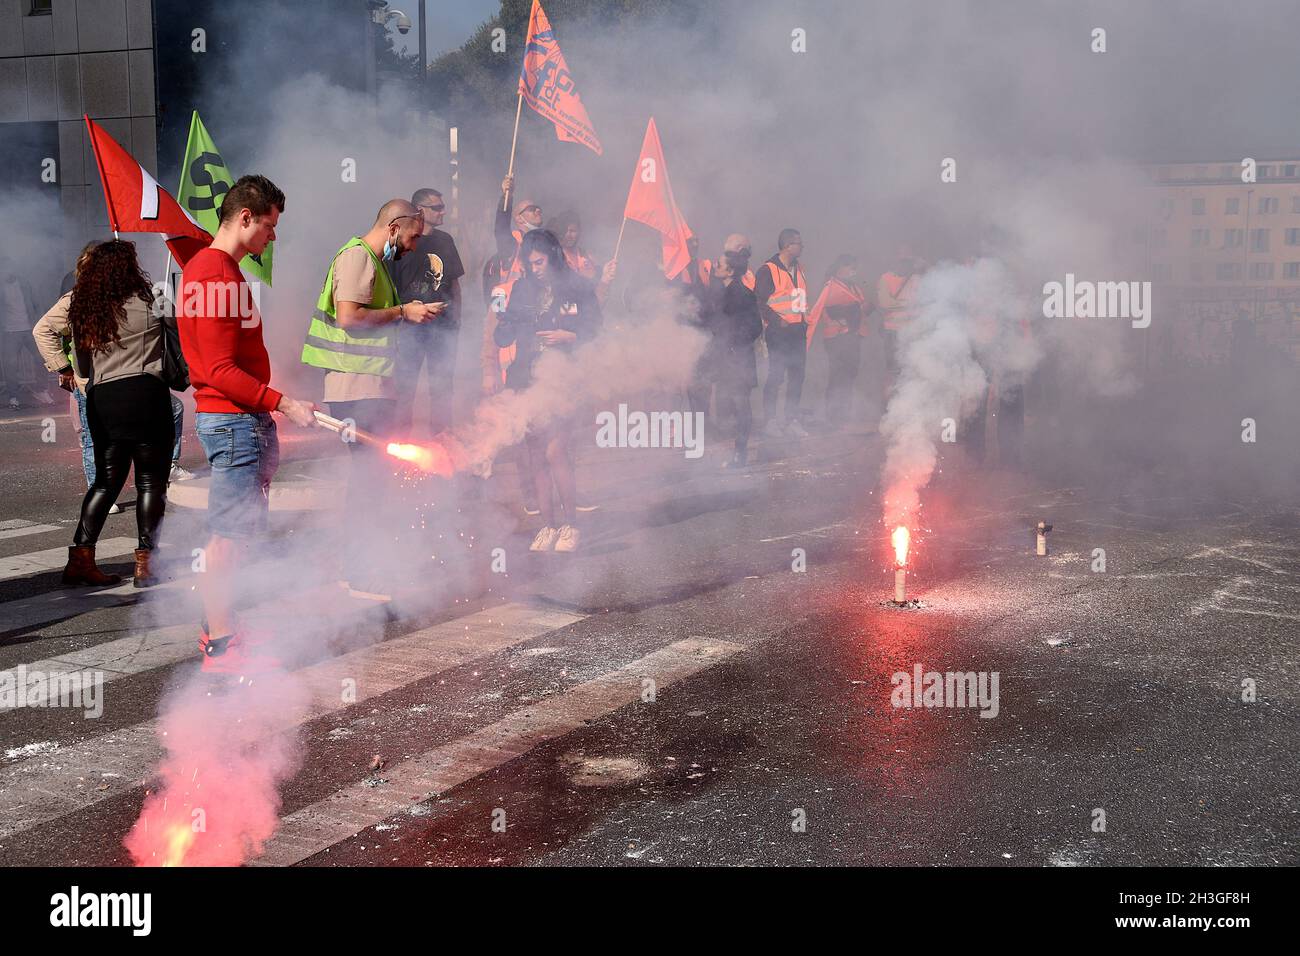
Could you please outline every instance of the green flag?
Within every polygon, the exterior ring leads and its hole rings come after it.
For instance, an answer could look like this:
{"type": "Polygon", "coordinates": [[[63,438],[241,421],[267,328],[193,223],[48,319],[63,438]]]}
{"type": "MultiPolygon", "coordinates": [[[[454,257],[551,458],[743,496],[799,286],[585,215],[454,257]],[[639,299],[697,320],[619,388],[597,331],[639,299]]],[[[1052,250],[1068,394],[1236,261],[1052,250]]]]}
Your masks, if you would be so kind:
{"type": "MultiPolygon", "coordinates": [[[[219,211],[222,200],[235,181],[198,115],[194,110],[182,170],[182,176],[177,198],[182,207],[208,232],[215,236],[219,223],[219,211]]],[[[247,255],[239,265],[250,277],[272,285],[273,242],[259,256],[247,255]]]]}

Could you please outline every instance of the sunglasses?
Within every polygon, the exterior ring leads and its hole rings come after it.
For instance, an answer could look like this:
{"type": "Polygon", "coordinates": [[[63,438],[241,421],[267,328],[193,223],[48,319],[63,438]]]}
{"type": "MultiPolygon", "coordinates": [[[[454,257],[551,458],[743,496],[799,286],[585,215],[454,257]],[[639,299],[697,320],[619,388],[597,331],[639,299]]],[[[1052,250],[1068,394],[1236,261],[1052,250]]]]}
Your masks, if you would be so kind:
{"type": "Polygon", "coordinates": [[[419,208],[434,212],[440,212],[445,211],[446,208],[445,204],[439,204],[435,205],[421,205],[419,208]]]}
{"type": "Polygon", "coordinates": [[[541,208],[536,205],[531,205],[521,210],[521,214],[525,213],[534,212],[541,212],[541,208]]]}

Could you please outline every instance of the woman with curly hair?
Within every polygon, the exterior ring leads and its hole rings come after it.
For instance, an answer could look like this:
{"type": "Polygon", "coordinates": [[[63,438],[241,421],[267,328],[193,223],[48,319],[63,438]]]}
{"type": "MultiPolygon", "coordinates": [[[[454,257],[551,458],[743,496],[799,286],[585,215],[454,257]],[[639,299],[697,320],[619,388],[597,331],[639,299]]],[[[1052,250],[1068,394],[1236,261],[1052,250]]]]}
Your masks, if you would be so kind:
{"type": "Polygon", "coordinates": [[[76,374],[87,381],[87,420],[94,445],[95,481],[86,494],[63,578],[64,584],[101,586],[119,583],[121,577],[102,572],[95,564],[95,545],[110,509],[134,465],[138,546],[135,552],[134,586],[143,587],[156,582],[149,563],[164,512],[174,433],[169,391],[163,380],[164,323],[172,318],[153,314],[154,297],[149,279],[139,267],[133,242],[114,239],[90,249],[78,271],[68,307],[68,325],[72,334],[76,374]]]}

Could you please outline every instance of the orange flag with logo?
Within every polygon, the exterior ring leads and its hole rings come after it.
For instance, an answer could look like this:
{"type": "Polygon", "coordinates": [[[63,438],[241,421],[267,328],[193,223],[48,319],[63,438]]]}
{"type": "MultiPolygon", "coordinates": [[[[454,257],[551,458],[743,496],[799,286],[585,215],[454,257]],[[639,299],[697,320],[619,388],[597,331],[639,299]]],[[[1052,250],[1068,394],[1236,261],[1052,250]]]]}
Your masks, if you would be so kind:
{"type": "Polygon", "coordinates": [[[687,243],[693,235],[675,202],[655,122],[652,116],[649,122],[625,207],[625,218],[640,222],[659,232],[663,238],[663,256],[665,277],[671,280],[689,264],[690,254],[687,243]]]}
{"type": "Polygon", "coordinates": [[[585,145],[599,155],[603,154],[603,149],[597,137],[560,49],[553,30],[538,0],[533,0],[524,58],[519,81],[519,92],[531,108],[554,124],[558,139],[585,145]]]}

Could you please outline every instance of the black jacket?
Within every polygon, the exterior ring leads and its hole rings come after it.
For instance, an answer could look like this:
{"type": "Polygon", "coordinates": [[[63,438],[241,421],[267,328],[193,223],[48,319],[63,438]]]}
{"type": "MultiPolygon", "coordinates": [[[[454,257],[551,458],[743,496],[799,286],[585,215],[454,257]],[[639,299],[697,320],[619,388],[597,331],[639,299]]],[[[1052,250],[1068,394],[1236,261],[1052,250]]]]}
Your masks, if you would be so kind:
{"type": "MultiPolygon", "coordinates": [[[[506,387],[521,390],[531,384],[533,365],[543,350],[536,335],[538,331],[553,329],[571,331],[577,334],[577,345],[596,336],[601,324],[601,315],[593,283],[572,272],[565,272],[554,284],[551,302],[544,307],[541,303],[542,287],[527,274],[514,283],[506,310],[500,317],[494,332],[495,344],[501,348],[517,345],[516,356],[506,371],[506,387]]],[[[569,351],[573,344],[556,347],[569,351]]]]}
{"type": "Polygon", "coordinates": [[[754,344],[763,329],[756,295],[738,279],[726,285],[715,278],[702,297],[702,316],[704,326],[712,337],[703,359],[707,373],[719,386],[747,389],[756,387],[757,380],[754,344]]]}

